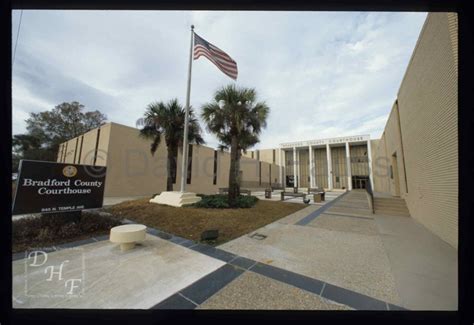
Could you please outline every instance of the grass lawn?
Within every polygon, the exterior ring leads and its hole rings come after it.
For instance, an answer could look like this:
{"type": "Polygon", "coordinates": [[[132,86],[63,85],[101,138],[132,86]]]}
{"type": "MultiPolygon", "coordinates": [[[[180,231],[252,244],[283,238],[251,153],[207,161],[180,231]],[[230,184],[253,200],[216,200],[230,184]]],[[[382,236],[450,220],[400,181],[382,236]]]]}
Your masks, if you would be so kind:
{"type": "Polygon", "coordinates": [[[213,209],[189,207],[178,208],[152,203],[148,203],[149,199],[143,199],[131,201],[123,202],[108,208],[105,211],[112,213],[115,217],[126,218],[145,225],[192,240],[199,241],[202,232],[211,229],[219,229],[219,239],[213,244],[218,245],[241,236],[295,212],[308,206],[296,203],[288,203],[276,201],[271,201],[259,200],[254,207],[242,209],[213,209]]]}

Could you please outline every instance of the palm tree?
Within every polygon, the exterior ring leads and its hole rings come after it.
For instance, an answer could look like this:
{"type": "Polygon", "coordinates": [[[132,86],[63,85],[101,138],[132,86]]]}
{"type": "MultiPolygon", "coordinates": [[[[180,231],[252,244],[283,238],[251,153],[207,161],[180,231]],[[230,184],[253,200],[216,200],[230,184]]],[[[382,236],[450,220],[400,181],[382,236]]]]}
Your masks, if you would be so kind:
{"type": "MultiPolygon", "coordinates": [[[[143,118],[137,120],[137,126],[144,126],[140,131],[140,136],[146,139],[152,140],[150,148],[151,155],[154,155],[161,142],[163,135],[167,148],[167,180],[166,191],[173,191],[173,179],[176,174],[176,159],[179,148],[182,148],[184,135],[185,109],[179,104],[177,99],[172,99],[166,105],[162,102],[156,102],[149,104],[143,118]]],[[[197,120],[191,107],[189,108],[188,139],[189,143],[200,144],[204,143],[201,133],[201,129],[197,120]]]]}
{"type": "Polygon", "coordinates": [[[269,107],[263,102],[256,102],[256,91],[252,88],[238,88],[232,84],[215,91],[213,102],[203,105],[202,110],[202,119],[206,122],[208,130],[216,135],[220,143],[221,150],[230,148],[231,157],[230,162],[228,199],[230,207],[235,207],[237,198],[240,194],[240,160],[242,152],[258,143],[261,130],[266,127],[266,120],[269,113],[269,107]]]}

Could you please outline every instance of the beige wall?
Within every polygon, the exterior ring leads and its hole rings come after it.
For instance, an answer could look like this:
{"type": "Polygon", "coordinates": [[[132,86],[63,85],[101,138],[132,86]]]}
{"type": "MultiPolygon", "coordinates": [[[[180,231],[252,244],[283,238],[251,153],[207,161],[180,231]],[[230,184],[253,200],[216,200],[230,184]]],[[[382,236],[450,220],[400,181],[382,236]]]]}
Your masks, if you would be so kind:
{"type": "Polygon", "coordinates": [[[458,144],[457,119],[458,106],[457,91],[457,61],[453,54],[457,52],[457,47],[450,33],[454,28],[450,23],[449,15],[445,13],[430,13],[421,34],[420,38],[398,94],[398,100],[408,182],[407,204],[412,216],[457,249],[458,239],[458,144]]]}
{"type": "Polygon", "coordinates": [[[305,149],[301,150],[297,150],[297,158],[299,161],[299,173],[300,177],[298,185],[300,187],[308,187],[310,182],[309,181],[310,174],[309,165],[309,150],[303,150],[305,149]]]}
{"type": "MultiPolygon", "coordinates": [[[[100,127],[96,165],[107,166],[107,172],[104,197],[150,196],[166,189],[166,166],[167,150],[163,140],[153,157],[150,152],[150,141],[139,137],[139,129],[113,123],[108,123],[100,127]]],[[[192,145],[191,183],[186,185],[186,190],[206,194],[216,193],[220,187],[228,187],[228,175],[230,164],[230,156],[228,152],[217,151],[217,161],[216,184],[214,184],[214,149],[204,146],[192,145]]],[[[275,185],[281,182],[279,175],[279,165],[271,164],[242,156],[241,162],[242,178],[241,187],[246,188],[261,188],[275,185]]],[[[80,145],[83,141],[80,163],[85,164],[93,164],[97,138],[97,129],[93,129],[82,136],[67,141],[66,162],[73,163],[75,153],[77,164],[79,161],[80,145]]],[[[180,190],[182,151],[178,150],[176,183],[172,185],[174,190],[180,190]]],[[[58,161],[61,161],[62,153],[66,148],[66,143],[60,145],[58,153],[58,161]]]]}
{"type": "Polygon", "coordinates": [[[457,120],[458,105],[457,92],[457,14],[429,13],[424,25],[399,90],[397,100],[393,106],[382,137],[376,149],[375,157],[386,157],[386,163],[374,164],[374,171],[378,171],[375,179],[375,190],[402,196],[405,200],[411,215],[434,233],[454,247],[458,247],[458,143],[457,120]],[[390,170],[392,164],[394,178],[381,176],[390,170]]]}
{"type": "Polygon", "coordinates": [[[108,147],[111,124],[107,123],[98,128],[89,131],[84,134],[67,141],[59,145],[57,158],[57,162],[77,164],[81,164],[94,165],[94,161],[96,146],[98,143],[98,150],[95,165],[100,166],[106,166],[106,154],[108,147]],[[98,130],[100,129],[99,141],[97,144],[98,130]]]}
{"type": "Polygon", "coordinates": [[[369,172],[368,163],[366,159],[368,155],[367,145],[365,144],[357,145],[350,145],[350,150],[349,148],[351,160],[351,176],[369,176],[369,172]]]}
{"type": "Polygon", "coordinates": [[[279,161],[278,152],[279,148],[272,148],[268,149],[263,149],[251,150],[247,151],[247,153],[241,155],[251,159],[253,154],[253,159],[257,159],[260,161],[272,164],[274,163],[278,165],[279,161]],[[273,159],[274,157],[275,154],[275,159],[273,159]]]}
{"type": "Polygon", "coordinates": [[[328,188],[328,176],[327,163],[326,148],[318,148],[313,150],[313,156],[315,167],[315,181],[317,186],[319,187],[328,188]]]}
{"type": "Polygon", "coordinates": [[[343,188],[348,188],[347,179],[347,166],[346,151],[345,147],[332,147],[331,150],[332,167],[333,175],[333,187],[339,189],[343,188]]]}

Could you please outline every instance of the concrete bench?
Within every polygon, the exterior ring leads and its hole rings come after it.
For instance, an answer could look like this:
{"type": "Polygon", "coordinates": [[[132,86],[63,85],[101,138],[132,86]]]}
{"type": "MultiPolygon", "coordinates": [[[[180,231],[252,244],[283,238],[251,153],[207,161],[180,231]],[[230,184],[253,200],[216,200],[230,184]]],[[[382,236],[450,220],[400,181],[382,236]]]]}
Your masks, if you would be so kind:
{"type": "Polygon", "coordinates": [[[304,201],[306,198],[306,194],[304,193],[285,192],[282,192],[280,193],[281,197],[281,201],[283,201],[285,196],[296,197],[302,197],[304,201]]]}
{"type": "Polygon", "coordinates": [[[110,241],[114,243],[120,244],[121,251],[125,251],[134,248],[136,243],[137,242],[145,240],[146,230],[146,226],[139,224],[127,224],[129,225],[124,225],[113,227],[110,232],[110,241]]]}
{"type": "Polygon", "coordinates": [[[325,201],[325,193],[324,189],[320,188],[308,188],[308,194],[313,194],[313,198],[314,202],[318,202],[325,201]]]}
{"type": "Polygon", "coordinates": [[[308,194],[315,193],[325,192],[323,188],[315,187],[317,188],[308,188],[307,190],[308,194]]]}
{"type": "MultiPolygon", "coordinates": [[[[219,188],[219,194],[228,194],[229,189],[227,188],[219,188]]],[[[249,197],[251,195],[251,191],[247,189],[240,189],[240,194],[246,193],[249,197]]]]}

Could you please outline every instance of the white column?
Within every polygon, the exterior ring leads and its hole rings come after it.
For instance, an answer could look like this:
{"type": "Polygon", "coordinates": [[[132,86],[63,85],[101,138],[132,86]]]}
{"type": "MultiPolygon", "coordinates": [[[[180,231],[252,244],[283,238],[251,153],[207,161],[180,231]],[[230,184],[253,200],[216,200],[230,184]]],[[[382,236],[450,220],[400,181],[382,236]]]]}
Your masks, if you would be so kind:
{"type": "Polygon", "coordinates": [[[294,187],[296,187],[298,186],[297,181],[297,174],[296,157],[296,147],[293,147],[293,169],[294,183],[294,187]]]}
{"type": "Polygon", "coordinates": [[[315,187],[314,182],[314,174],[313,157],[313,152],[311,144],[309,147],[309,165],[310,181],[310,185],[309,187],[313,188],[315,187]]]}
{"type": "Polygon", "coordinates": [[[372,165],[371,148],[371,144],[370,137],[368,141],[367,139],[367,150],[368,158],[369,176],[370,182],[372,190],[373,192],[374,190],[373,173],[372,165]]]}
{"type": "Polygon", "coordinates": [[[352,183],[351,170],[350,151],[349,143],[347,141],[345,144],[346,155],[347,173],[347,179],[348,185],[347,187],[349,191],[352,190],[352,183]]]}
{"type": "Polygon", "coordinates": [[[284,188],[283,174],[283,170],[282,157],[282,150],[283,149],[279,148],[279,175],[281,184],[284,188]]]}
{"type": "Polygon", "coordinates": [[[329,144],[326,144],[327,160],[328,178],[328,184],[329,190],[333,190],[333,186],[332,167],[332,161],[330,148],[329,144]]]}

